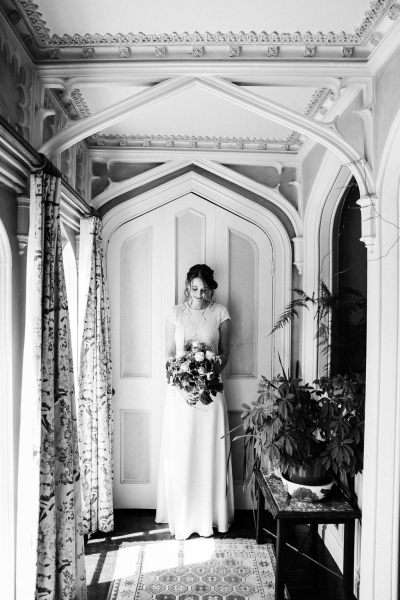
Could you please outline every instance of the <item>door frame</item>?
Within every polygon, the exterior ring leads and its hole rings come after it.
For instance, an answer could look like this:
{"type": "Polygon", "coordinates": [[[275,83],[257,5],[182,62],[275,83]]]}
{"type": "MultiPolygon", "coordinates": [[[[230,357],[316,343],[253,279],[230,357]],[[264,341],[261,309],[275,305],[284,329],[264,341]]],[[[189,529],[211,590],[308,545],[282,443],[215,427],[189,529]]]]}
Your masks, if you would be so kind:
{"type": "MultiPolygon", "coordinates": [[[[278,218],[267,209],[248,199],[194,172],[189,172],[152,190],[147,191],[136,197],[122,202],[111,209],[103,216],[103,242],[106,256],[109,242],[116,230],[125,223],[140,216],[152,211],[189,193],[193,193],[252,223],[261,229],[267,236],[271,242],[274,259],[273,272],[279,274],[279,278],[274,278],[273,303],[273,323],[282,312],[291,299],[292,263],[293,259],[291,242],[285,228],[278,218]]],[[[274,335],[273,347],[279,349],[282,362],[285,368],[290,367],[291,351],[291,335],[290,328],[280,328],[274,335]]],[[[276,375],[282,370],[276,355],[273,361],[276,375]]]]}

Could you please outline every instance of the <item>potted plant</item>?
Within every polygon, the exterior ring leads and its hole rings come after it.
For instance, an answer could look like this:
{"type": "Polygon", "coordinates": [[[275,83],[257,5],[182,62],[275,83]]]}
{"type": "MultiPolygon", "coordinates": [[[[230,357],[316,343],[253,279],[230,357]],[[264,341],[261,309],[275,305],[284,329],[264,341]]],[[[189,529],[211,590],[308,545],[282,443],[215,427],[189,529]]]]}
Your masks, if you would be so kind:
{"type": "Polygon", "coordinates": [[[324,377],[313,382],[313,385],[305,384],[297,377],[289,377],[284,373],[271,381],[261,376],[258,399],[248,404],[243,404],[242,420],[244,433],[234,439],[243,438],[245,443],[245,481],[249,481],[254,468],[265,466],[281,473],[290,493],[305,500],[321,499],[335,479],[347,485],[347,480],[363,469],[364,386],[362,382],[353,380],[346,376],[324,377]],[[300,487],[294,492],[292,482],[300,487]]]}

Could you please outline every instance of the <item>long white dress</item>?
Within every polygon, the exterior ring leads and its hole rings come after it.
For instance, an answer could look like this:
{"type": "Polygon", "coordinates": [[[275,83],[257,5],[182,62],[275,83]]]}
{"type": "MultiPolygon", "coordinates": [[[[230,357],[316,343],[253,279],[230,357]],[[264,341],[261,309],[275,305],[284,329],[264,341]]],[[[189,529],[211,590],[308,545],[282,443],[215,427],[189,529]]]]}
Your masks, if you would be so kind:
{"type": "MultiPolygon", "coordinates": [[[[232,471],[229,457],[229,438],[222,438],[228,430],[227,408],[224,393],[217,393],[209,405],[198,403],[194,406],[187,404],[184,394],[177,388],[168,384],[164,412],[161,444],[156,523],[168,523],[171,533],[178,539],[187,539],[193,532],[206,537],[213,535],[213,526],[221,532],[226,532],[232,522],[234,513],[232,471]]],[[[215,303],[202,310],[191,309],[188,305],[183,303],[173,307],[170,318],[175,328],[176,353],[183,350],[184,344],[189,341],[198,341],[204,343],[218,353],[219,325],[231,316],[223,305],[215,303]]]]}

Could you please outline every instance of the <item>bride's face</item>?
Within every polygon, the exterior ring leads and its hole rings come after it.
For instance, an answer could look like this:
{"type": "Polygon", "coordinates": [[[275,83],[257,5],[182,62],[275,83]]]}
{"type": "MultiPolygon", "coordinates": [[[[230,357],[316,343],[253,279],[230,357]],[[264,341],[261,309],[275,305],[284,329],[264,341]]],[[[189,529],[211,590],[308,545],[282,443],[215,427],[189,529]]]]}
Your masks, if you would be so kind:
{"type": "Polygon", "coordinates": [[[191,297],[193,304],[197,305],[202,304],[203,301],[208,301],[210,298],[210,291],[207,285],[203,281],[203,280],[199,278],[195,278],[190,282],[189,289],[189,293],[191,297]]]}

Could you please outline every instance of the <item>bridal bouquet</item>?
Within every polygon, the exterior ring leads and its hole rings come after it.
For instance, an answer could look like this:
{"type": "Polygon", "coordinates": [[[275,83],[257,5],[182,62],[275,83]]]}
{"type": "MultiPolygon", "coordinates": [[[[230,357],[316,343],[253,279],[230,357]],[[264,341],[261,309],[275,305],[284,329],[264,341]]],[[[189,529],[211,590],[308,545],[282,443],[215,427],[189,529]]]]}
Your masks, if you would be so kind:
{"type": "Polygon", "coordinates": [[[221,358],[204,344],[194,341],[186,344],[184,353],[180,356],[168,358],[166,365],[167,382],[187,392],[187,403],[194,406],[198,401],[206,405],[212,402],[212,396],[223,390],[223,385],[219,375],[215,370],[216,364],[221,364],[221,358]]]}

